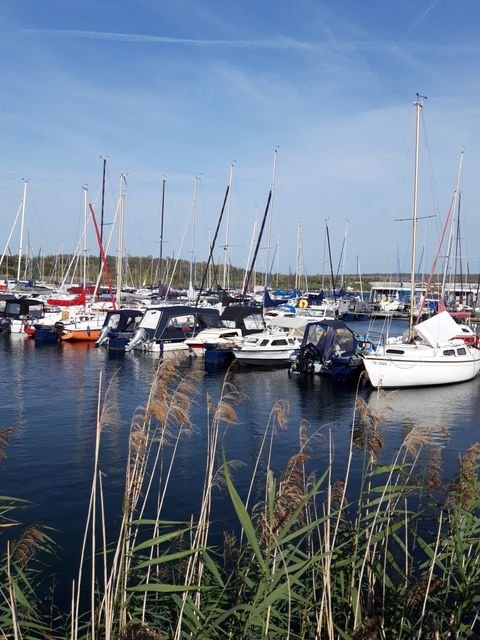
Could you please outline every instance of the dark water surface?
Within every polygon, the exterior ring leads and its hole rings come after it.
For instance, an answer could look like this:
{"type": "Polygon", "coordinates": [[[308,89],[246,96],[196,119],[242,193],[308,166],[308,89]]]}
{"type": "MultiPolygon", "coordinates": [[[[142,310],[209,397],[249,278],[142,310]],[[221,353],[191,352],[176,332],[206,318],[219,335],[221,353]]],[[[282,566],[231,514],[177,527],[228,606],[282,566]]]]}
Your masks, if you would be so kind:
{"type": "MultiPolygon", "coordinates": [[[[65,580],[71,580],[76,571],[91,485],[99,380],[105,388],[108,384],[119,420],[106,428],[102,436],[101,468],[103,472],[108,531],[114,531],[120,512],[130,420],[137,406],[146,402],[158,359],[134,352],[113,360],[106,350],[89,345],[64,344],[35,347],[33,340],[16,335],[0,338],[0,428],[14,426],[15,432],[7,451],[7,458],[0,466],[0,494],[24,498],[32,503],[17,517],[24,523],[42,523],[55,529],[53,536],[61,546],[58,563],[65,580]]],[[[305,418],[310,424],[310,433],[319,432],[311,444],[310,468],[323,473],[328,457],[328,432],[333,434],[335,475],[342,476],[346,466],[354,404],[355,387],[342,387],[320,377],[289,376],[286,369],[264,370],[246,368],[234,371],[230,380],[245,397],[237,409],[239,422],[226,430],[223,442],[228,459],[242,460],[243,466],[235,471],[235,482],[241,495],[245,495],[251,471],[272,406],[281,398],[290,403],[289,426],[274,439],[274,469],[280,474],[290,456],[298,450],[300,421],[305,418]]],[[[442,449],[443,474],[447,479],[454,473],[459,455],[480,438],[480,382],[479,378],[469,382],[440,388],[401,390],[388,394],[389,409],[383,431],[385,442],[381,460],[390,461],[410,425],[420,423],[431,426],[442,424],[449,428],[449,437],[440,431],[432,437],[442,449]]],[[[186,520],[197,508],[204,473],[206,441],[206,394],[218,398],[224,372],[204,375],[199,384],[199,396],[192,412],[197,433],[183,442],[176,459],[170,500],[164,516],[186,520]]],[[[229,501],[225,491],[216,493],[215,521],[219,532],[230,524],[229,501]]],[[[363,385],[360,395],[372,406],[385,402],[381,395],[363,385]]],[[[194,359],[185,368],[203,370],[203,361],[194,359]]],[[[359,473],[362,455],[358,452],[354,458],[354,475],[359,473]]],[[[393,332],[400,333],[406,328],[399,323],[393,332]]],[[[364,325],[351,323],[356,330],[363,331],[364,325]]]]}

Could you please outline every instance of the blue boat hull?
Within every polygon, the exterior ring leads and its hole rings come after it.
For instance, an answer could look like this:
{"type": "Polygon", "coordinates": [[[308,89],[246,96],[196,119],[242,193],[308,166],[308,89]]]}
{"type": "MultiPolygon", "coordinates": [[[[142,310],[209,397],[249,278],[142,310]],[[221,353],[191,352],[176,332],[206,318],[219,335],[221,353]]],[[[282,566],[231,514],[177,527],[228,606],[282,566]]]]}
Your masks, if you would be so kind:
{"type": "Polygon", "coordinates": [[[40,328],[35,329],[34,337],[35,345],[56,344],[59,338],[58,332],[54,329],[46,328],[40,328]]]}

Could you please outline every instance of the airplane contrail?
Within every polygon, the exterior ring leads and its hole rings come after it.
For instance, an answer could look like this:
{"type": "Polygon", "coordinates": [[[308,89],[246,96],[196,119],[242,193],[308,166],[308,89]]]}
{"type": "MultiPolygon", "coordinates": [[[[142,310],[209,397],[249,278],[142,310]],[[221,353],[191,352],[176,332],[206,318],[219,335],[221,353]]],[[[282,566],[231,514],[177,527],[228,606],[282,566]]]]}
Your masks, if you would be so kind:
{"type": "Polygon", "coordinates": [[[440,0],[433,0],[429,6],[421,13],[409,28],[406,32],[403,37],[404,38],[408,37],[427,17],[433,10],[436,6],[440,0]]]}
{"type": "MultiPolygon", "coordinates": [[[[419,51],[433,55],[480,55],[480,45],[446,45],[420,41],[412,41],[406,42],[395,40],[356,40],[307,42],[281,36],[275,38],[254,40],[200,39],[127,33],[121,33],[81,30],[49,29],[23,29],[21,33],[102,40],[106,41],[144,44],[153,43],[197,47],[221,47],[280,50],[295,50],[299,52],[311,52],[316,53],[329,49],[340,49],[345,52],[366,51],[385,52],[394,55],[405,49],[414,52],[419,51]]],[[[422,22],[440,0],[434,0],[409,29],[406,35],[422,22]]]]}
{"type": "Polygon", "coordinates": [[[299,41],[291,38],[280,36],[276,38],[260,40],[236,40],[216,39],[208,40],[204,39],[180,38],[140,34],[107,32],[80,30],[44,29],[23,29],[22,33],[33,33],[105,40],[122,42],[139,43],[153,43],[183,45],[201,47],[205,47],[226,46],[244,48],[288,49],[311,51],[318,49],[316,45],[308,42],[299,41]]]}

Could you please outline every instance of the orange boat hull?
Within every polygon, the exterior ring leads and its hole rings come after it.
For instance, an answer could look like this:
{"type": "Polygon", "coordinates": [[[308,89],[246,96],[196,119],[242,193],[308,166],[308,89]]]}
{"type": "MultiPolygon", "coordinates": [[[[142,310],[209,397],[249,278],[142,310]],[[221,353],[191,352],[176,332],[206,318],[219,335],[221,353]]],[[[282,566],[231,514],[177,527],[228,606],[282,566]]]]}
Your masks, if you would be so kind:
{"type": "Polygon", "coordinates": [[[96,341],[99,337],[101,332],[100,328],[96,329],[89,329],[67,330],[60,336],[61,340],[70,341],[87,341],[92,342],[96,341]]]}

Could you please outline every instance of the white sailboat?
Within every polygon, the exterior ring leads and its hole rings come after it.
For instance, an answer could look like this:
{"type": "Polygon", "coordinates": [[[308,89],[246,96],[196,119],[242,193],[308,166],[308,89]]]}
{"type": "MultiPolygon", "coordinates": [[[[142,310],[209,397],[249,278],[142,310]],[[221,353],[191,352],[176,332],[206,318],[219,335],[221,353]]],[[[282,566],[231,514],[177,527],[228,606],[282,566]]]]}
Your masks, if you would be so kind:
{"type": "Polygon", "coordinates": [[[411,297],[409,329],[407,335],[399,340],[388,340],[379,345],[373,353],[363,355],[365,368],[373,387],[391,388],[451,384],[468,380],[474,378],[480,370],[480,350],[457,338],[459,331],[458,325],[449,314],[445,311],[415,326],[413,324],[415,281],[416,235],[418,191],[419,137],[420,113],[423,105],[418,94],[415,104],[416,114],[416,132],[412,248],[411,297]]]}

